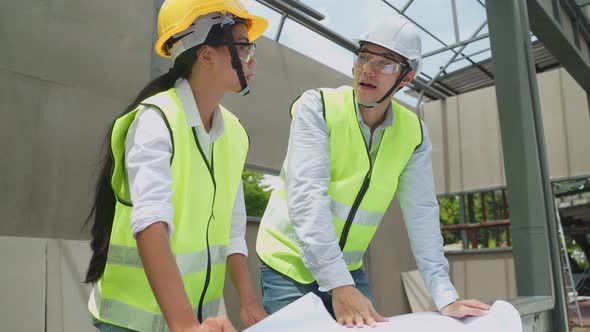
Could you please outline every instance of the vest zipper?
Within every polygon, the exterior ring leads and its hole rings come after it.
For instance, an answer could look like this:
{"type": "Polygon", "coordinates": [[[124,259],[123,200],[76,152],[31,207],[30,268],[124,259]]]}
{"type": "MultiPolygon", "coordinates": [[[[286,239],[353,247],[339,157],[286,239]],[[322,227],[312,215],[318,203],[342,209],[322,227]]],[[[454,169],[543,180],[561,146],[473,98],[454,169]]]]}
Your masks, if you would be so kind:
{"type": "MultiPolygon", "coordinates": [[[[370,155],[369,148],[367,147],[367,143],[360,126],[357,121],[359,128],[360,135],[363,139],[364,145],[369,163],[369,169],[366,175],[362,185],[355,199],[347,217],[343,230],[340,237],[339,246],[343,252],[346,244],[347,240],[354,218],[359,207],[369,187],[373,168],[373,162],[370,155]]],[[[357,107],[355,102],[355,114],[356,112],[356,107],[357,107]]]]}
{"type": "Polygon", "coordinates": [[[214,143],[211,144],[211,163],[210,165],[202,149],[198,140],[195,128],[193,128],[193,133],[196,144],[205,164],[209,171],[213,183],[214,189],[211,212],[207,225],[206,232],[207,263],[207,268],[205,281],[202,293],[199,301],[198,308],[197,316],[199,323],[203,323],[203,304],[206,293],[210,282],[211,274],[211,257],[209,241],[209,229],[211,221],[214,217],[214,205],[216,197],[216,183],[214,175],[214,143]]]}
{"type": "Polygon", "coordinates": [[[340,238],[339,245],[342,251],[343,251],[346,244],[350,229],[357,211],[370,185],[371,176],[372,172],[373,164],[371,160],[370,156],[367,152],[369,159],[370,166],[369,170],[366,175],[362,185],[357,195],[349,213],[340,238]]]}

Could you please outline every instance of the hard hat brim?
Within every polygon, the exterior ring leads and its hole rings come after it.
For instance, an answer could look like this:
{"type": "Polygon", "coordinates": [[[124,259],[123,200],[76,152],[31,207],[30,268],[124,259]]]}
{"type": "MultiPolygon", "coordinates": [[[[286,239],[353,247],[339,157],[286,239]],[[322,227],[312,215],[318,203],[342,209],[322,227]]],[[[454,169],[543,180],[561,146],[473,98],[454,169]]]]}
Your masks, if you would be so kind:
{"type": "MultiPolygon", "coordinates": [[[[199,16],[209,14],[209,11],[201,10],[186,16],[176,25],[164,31],[156,43],[154,47],[157,54],[165,58],[171,58],[171,54],[166,51],[165,44],[168,39],[177,33],[187,29],[199,16]]],[[[243,12],[237,12],[231,8],[224,8],[218,11],[225,11],[248,21],[248,35],[251,42],[252,42],[259,38],[265,31],[268,25],[268,21],[263,17],[243,12]]]]}
{"type": "Polygon", "coordinates": [[[373,41],[355,38],[353,40],[358,47],[360,47],[362,43],[368,43],[376,45],[384,48],[401,56],[406,59],[408,59],[408,56],[395,50],[394,50],[387,46],[373,41]]]}

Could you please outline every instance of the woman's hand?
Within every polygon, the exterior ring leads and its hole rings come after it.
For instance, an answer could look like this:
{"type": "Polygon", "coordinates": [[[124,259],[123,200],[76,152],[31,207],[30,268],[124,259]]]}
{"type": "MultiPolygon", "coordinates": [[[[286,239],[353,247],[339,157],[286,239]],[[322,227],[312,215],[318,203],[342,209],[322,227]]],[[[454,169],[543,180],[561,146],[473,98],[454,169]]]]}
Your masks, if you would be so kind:
{"type": "Polygon", "coordinates": [[[240,318],[243,323],[247,328],[259,322],[265,318],[269,316],[268,314],[262,307],[255,298],[248,301],[242,301],[240,308],[240,318]]]}

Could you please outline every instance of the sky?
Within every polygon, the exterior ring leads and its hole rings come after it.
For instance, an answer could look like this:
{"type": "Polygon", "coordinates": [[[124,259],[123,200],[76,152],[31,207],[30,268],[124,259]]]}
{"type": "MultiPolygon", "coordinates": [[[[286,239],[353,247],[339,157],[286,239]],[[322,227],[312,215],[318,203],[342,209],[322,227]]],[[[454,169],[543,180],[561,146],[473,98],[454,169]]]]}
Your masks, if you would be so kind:
{"type": "MultiPolygon", "coordinates": [[[[402,9],[408,0],[300,0],[305,4],[326,16],[320,23],[343,36],[352,40],[360,37],[374,20],[397,14],[396,10],[387,5],[386,1],[398,9],[402,9]]],[[[279,42],[344,74],[350,76],[353,56],[351,52],[341,47],[292,20],[287,19],[283,28],[279,42]]],[[[414,0],[405,13],[407,15],[443,42],[449,45],[457,42],[453,21],[451,0],[414,0]]],[[[475,32],[486,20],[485,8],[476,0],[456,0],[459,41],[473,37],[475,32]]],[[[281,15],[255,0],[242,0],[247,9],[255,14],[263,16],[269,20],[269,27],[265,33],[266,37],[275,39],[277,33],[281,15]]],[[[454,54],[452,51],[447,51],[424,59],[422,79],[435,76],[454,54]]],[[[444,45],[423,31],[419,29],[422,41],[422,50],[423,54],[440,48],[444,45]]],[[[489,39],[485,38],[467,46],[462,53],[470,54],[489,48],[489,39]]],[[[447,68],[446,74],[471,64],[466,60],[459,59],[447,68]]],[[[401,91],[395,97],[411,105],[416,105],[417,100],[401,91]]],[[[472,57],[475,62],[490,58],[490,50],[472,57]]],[[[486,25],[478,35],[488,33],[486,25]]]]}

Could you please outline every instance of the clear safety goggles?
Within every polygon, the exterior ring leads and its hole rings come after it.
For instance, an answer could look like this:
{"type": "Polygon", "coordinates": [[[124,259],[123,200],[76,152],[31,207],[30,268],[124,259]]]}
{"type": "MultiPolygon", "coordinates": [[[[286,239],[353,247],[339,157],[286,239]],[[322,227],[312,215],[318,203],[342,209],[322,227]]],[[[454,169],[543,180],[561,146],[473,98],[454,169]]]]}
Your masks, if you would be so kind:
{"type": "Polygon", "coordinates": [[[382,74],[389,75],[394,74],[400,71],[404,68],[408,67],[408,64],[399,61],[381,54],[373,52],[366,50],[359,49],[354,52],[354,67],[361,69],[367,68],[364,66],[370,65],[374,71],[382,74]]]}
{"type": "MultiPolygon", "coordinates": [[[[245,64],[250,64],[254,59],[254,54],[256,46],[257,45],[253,42],[233,42],[233,45],[235,45],[238,55],[240,59],[245,64]]],[[[224,42],[214,45],[215,46],[225,45],[229,46],[229,42],[224,42]]]]}

